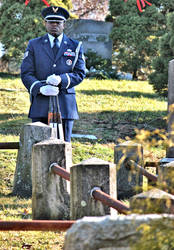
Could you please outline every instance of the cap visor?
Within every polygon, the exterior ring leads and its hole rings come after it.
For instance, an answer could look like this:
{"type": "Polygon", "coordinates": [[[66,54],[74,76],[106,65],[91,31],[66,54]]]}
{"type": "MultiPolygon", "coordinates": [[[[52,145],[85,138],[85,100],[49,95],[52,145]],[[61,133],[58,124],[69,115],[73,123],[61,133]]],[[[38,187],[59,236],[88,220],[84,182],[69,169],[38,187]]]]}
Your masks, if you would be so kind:
{"type": "Polygon", "coordinates": [[[45,19],[47,21],[49,21],[62,22],[67,20],[62,16],[48,15],[50,16],[46,16],[45,19]]]}

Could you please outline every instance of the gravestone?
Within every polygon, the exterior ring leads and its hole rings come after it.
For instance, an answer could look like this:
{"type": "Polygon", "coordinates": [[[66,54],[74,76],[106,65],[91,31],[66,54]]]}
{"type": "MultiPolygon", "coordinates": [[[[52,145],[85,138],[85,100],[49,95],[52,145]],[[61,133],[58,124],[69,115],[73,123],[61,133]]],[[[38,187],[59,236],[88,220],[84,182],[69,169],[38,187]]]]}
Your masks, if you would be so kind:
{"type": "Polygon", "coordinates": [[[61,167],[65,169],[70,173],[70,168],[72,164],[72,152],[71,143],[65,142],[63,140],[55,139],[51,139],[49,140],[45,140],[33,145],[32,156],[32,218],[37,220],[38,219],[45,219],[49,220],[62,219],[69,219],[69,207],[70,207],[69,187],[68,182],[60,176],[50,172],[50,168],[51,164],[56,163],[61,167]]]}
{"type": "Polygon", "coordinates": [[[159,189],[155,188],[154,188],[150,190],[149,191],[138,194],[134,196],[129,199],[130,207],[130,209],[132,213],[145,214],[159,214],[166,213],[173,214],[174,212],[174,196],[159,189]]]}
{"type": "Polygon", "coordinates": [[[88,50],[91,50],[96,53],[100,56],[104,58],[111,59],[112,55],[112,42],[109,36],[111,32],[113,24],[110,22],[97,21],[93,20],[81,19],[76,19],[72,20],[69,20],[66,22],[65,33],[68,36],[79,41],[82,41],[85,54],[88,50]]]}
{"type": "Polygon", "coordinates": [[[167,159],[168,158],[174,158],[174,59],[169,62],[168,73],[168,121],[167,125],[168,131],[168,146],[166,154],[167,159]]]}
{"type": "MultiPolygon", "coordinates": [[[[131,248],[143,238],[143,232],[147,233],[147,230],[143,231],[143,226],[148,226],[144,228],[159,227],[160,224],[164,231],[165,228],[172,230],[174,221],[174,215],[168,215],[164,214],[160,215],[155,214],[141,215],[134,214],[130,215],[119,215],[113,216],[91,217],[84,217],[83,219],[77,220],[67,232],[65,237],[64,250],[121,250],[142,249],[140,248],[131,248]]],[[[159,233],[159,228],[156,233],[159,233]]],[[[152,236],[156,238],[156,235],[152,236]]],[[[167,250],[167,245],[165,245],[165,246],[167,250]]]]}
{"type": "Polygon", "coordinates": [[[172,194],[174,194],[174,158],[164,158],[160,161],[160,165],[158,167],[158,185],[159,185],[161,189],[172,194]]]}
{"type": "Polygon", "coordinates": [[[17,195],[18,196],[28,198],[26,197],[31,197],[32,193],[31,166],[31,162],[32,148],[33,144],[37,143],[43,140],[49,139],[51,136],[52,131],[51,127],[40,122],[36,122],[34,123],[29,123],[24,125],[20,135],[20,140],[18,153],[16,167],[14,178],[13,191],[13,195],[17,195]]]}
{"type": "Polygon", "coordinates": [[[71,180],[70,185],[71,189],[70,208],[70,213],[71,219],[75,220],[81,218],[85,216],[100,216],[108,214],[117,214],[116,210],[103,204],[103,203],[94,199],[91,194],[91,191],[96,188],[101,190],[115,199],[117,198],[116,185],[116,168],[115,164],[107,162],[97,158],[90,158],[90,159],[83,161],[77,165],[73,165],[70,170],[70,178],[71,180]]]}
{"type": "Polygon", "coordinates": [[[114,149],[114,163],[116,164],[117,168],[117,189],[118,199],[122,199],[129,198],[134,195],[138,193],[142,192],[143,177],[142,174],[141,175],[139,171],[130,171],[126,166],[126,161],[124,160],[132,160],[136,162],[139,165],[143,167],[144,166],[143,157],[143,148],[141,144],[138,144],[131,141],[126,141],[126,142],[116,145],[114,149]]]}

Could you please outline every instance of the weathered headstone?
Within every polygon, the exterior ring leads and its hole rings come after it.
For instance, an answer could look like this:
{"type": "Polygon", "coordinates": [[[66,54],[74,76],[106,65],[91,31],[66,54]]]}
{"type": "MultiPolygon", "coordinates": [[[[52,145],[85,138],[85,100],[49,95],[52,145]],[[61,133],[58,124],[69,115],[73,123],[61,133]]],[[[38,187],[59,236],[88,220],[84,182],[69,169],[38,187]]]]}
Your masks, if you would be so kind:
{"type": "Polygon", "coordinates": [[[174,194],[174,158],[165,158],[160,161],[160,165],[158,167],[158,184],[160,187],[162,189],[169,193],[174,194]]]}
{"type": "Polygon", "coordinates": [[[143,159],[143,149],[142,145],[135,143],[131,141],[126,141],[126,142],[116,145],[114,149],[114,163],[116,164],[117,168],[117,194],[119,199],[129,198],[137,193],[140,193],[142,190],[142,186],[143,176],[137,171],[130,171],[126,168],[125,164],[125,160],[132,160],[136,162],[138,164],[143,167],[144,166],[143,159]]]}
{"type": "Polygon", "coordinates": [[[70,177],[71,183],[70,181],[71,188],[70,209],[70,213],[71,219],[78,219],[84,216],[100,216],[113,213],[116,215],[117,211],[103,204],[99,201],[94,200],[91,196],[91,190],[96,187],[101,189],[104,192],[108,194],[112,197],[116,199],[117,198],[116,189],[116,167],[114,164],[101,160],[97,158],[90,158],[90,159],[83,161],[79,164],[72,166],[70,170],[70,177]]]}
{"type": "Polygon", "coordinates": [[[32,189],[31,170],[31,162],[32,148],[33,144],[34,144],[43,140],[49,139],[51,136],[51,131],[52,133],[51,127],[40,122],[35,122],[37,123],[29,123],[24,125],[20,135],[20,140],[18,153],[16,167],[14,178],[13,190],[13,194],[18,196],[28,198],[26,197],[31,197],[32,193],[32,189]]]}
{"type": "Polygon", "coordinates": [[[130,209],[132,213],[147,214],[152,214],[157,213],[155,214],[164,213],[169,213],[173,214],[174,212],[174,196],[159,189],[155,188],[150,190],[149,191],[138,194],[130,198],[129,202],[130,204],[130,209]]]}
{"type": "Polygon", "coordinates": [[[174,59],[169,62],[168,73],[168,120],[167,124],[168,132],[168,146],[166,154],[167,159],[168,158],[174,158],[174,59]]]}
{"type": "Polygon", "coordinates": [[[58,219],[69,219],[69,212],[70,206],[69,195],[67,181],[61,177],[49,171],[51,163],[57,163],[61,167],[65,169],[70,173],[70,168],[72,164],[72,151],[71,144],[57,139],[50,139],[33,145],[32,162],[32,215],[33,219],[47,219],[51,220],[58,219]]]}
{"type": "Polygon", "coordinates": [[[112,42],[109,36],[111,32],[113,24],[110,22],[97,21],[93,20],[83,19],[75,19],[71,20],[68,20],[66,23],[65,33],[70,37],[72,38],[83,42],[84,51],[85,53],[89,50],[91,50],[96,53],[100,56],[104,58],[111,59],[112,55],[112,42]]]}
{"type": "MultiPolygon", "coordinates": [[[[162,228],[168,228],[168,230],[172,230],[169,228],[173,228],[174,219],[174,215],[155,215],[157,214],[149,215],[138,215],[137,214],[124,216],[124,215],[111,216],[95,217],[85,217],[82,219],[77,221],[67,232],[65,237],[64,250],[95,250],[93,249],[102,250],[131,250],[132,248],[140,240],[143,235],[143,226],[140,231],[140,226],[147,225],[146,229],[156,226],[159,233],[159,225],[162,225],[162,228]]],[[[134,249],[142,249],[140,248],[133,248],[134,249]]],[[[156,235],[153,236],[156,238],[156,235]]]]}

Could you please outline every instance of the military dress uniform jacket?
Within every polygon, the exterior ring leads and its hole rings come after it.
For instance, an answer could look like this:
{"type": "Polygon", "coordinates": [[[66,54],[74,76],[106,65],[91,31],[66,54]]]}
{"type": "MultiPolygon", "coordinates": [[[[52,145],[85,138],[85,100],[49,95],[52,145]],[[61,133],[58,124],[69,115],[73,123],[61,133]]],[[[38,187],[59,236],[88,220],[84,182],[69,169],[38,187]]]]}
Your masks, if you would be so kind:
{"type": "Polygon", "coordinates": [[[45,85],[47,84],[42,82],[47,79],[47,77],[53,74],[61,76],[61,82],[59,86],[59,102],[61,114],[63,119],[78,119],[78,113],[75,95],[75,91],[74,86],[78,85],[85,77],[85,63],[83,54],[83,50],[80,42],[69,38],[64,34],[59,50],[55,59],[54,60],[54,55],[49,41],[48,34],[44,35],[44,36],[30,40],[23,59],[21,66],[21,78],[23,83],[28,90],[30,94],[31,98],[31,104],[29,114],[29,118],[37,118],[42,117],[46,118],[48,116],[49,98],[50,97],[40,94],[39,90],[41,86],[45,85]]]}

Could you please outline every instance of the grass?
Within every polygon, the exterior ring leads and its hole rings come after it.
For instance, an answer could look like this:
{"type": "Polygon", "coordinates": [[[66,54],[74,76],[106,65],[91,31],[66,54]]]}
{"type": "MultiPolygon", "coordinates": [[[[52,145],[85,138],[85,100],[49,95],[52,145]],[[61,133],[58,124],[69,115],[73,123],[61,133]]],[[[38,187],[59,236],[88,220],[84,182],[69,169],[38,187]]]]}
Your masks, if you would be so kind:
{"type": "MultiPolygon", "coordinates": [[[[76,87],[78,107],[80,116],[80,119],[75,122],[73,133],[88,134],[96,135],[97,140],[82,139],[72,138],[73,158],[73,163],[75,164],[92,157],[96,157],[108,161],[113,162],[114,158],[114,154],[113,150],[115,145],[126,140],[134,140],[143,144],[145,161],[151,160],[157,161],[165,156],[165,144],[160,142],[155,145],[149,144],[152,140],[150,133],[147,140],[140,131],[142,131],[154,133],[158,129],[166,135],[166,126],[167,104],[166,99],[162,98],[155,94],[151,86],[147,82],[133,81],[97,80],[93,80],[85,79],[83,83],[76,87]]],[[[19,77],[6,76],[0,74],[0,105],[1,109],[0,114],[0,142],[19,141],[19,137],[21,128],[25,123],[30,122],[27,116],[29,107],[29,97],[19,77]]],[[[31,219],[31,199],[21,199],[11,195],[17,154],[17,150],[0,150],[0,219],[5,220],[12,220],[31,219]]],[[[1,232],[0,237],[0,249],[20,249],[24,248],[31,249],[63,249],[64,233],[60,232],[1,232]]]]}

